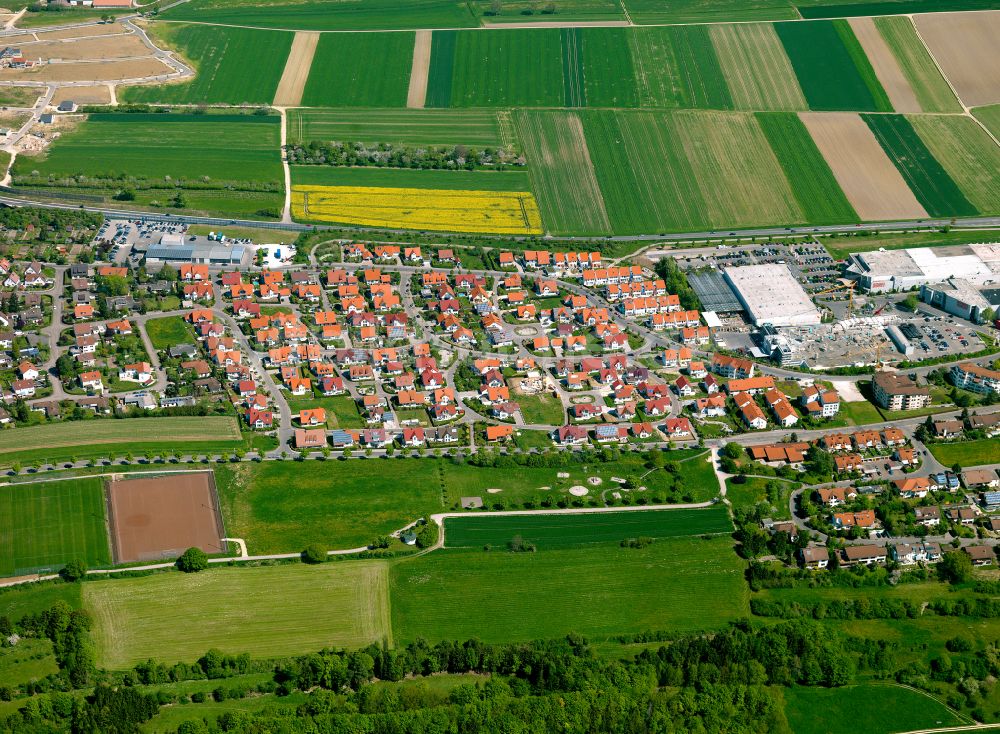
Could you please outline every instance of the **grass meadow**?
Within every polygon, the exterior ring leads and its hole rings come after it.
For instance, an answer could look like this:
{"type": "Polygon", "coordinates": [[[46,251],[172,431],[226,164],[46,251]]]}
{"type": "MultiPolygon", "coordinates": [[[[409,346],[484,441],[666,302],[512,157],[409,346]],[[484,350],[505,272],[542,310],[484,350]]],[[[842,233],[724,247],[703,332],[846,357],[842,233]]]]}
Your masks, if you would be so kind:
{"type": "Polygon", "coordinates": [[[189,82],[152,86],[126,87],[120,94],[122,101],[194,104],[271,104],[291,48],[293,34],[242,28],[225,28],[195,25],[155,25],[155,32],[169,46],[175,49],[196,68],[196,77],[189,82]]]}
{"type": "Polygon", "coordinates": [[[907,118],[920,138],[944,170],[954,181],[971,204],[980,213],[995,213],[1000,211],[1000,149],[990,136],[972,119],[962,116],[914,115],[907,118]]]}
{"type": "Polygon", "coordinates": [[[972,113],[994,136],[1000,137],[1000,104],[976,108],[972,113]]]}
{"type": "Polygon", "coordinates": [[[777,33],[788,55],[809,106],[813,110],[893,111],[888,98],[863,50],[846,21],[824,21],[775,24],[777,33]]]}
{"type": "Polygon", "coordinates": [[[232,654],[247,652],[256,657],[283,656],[311,652],[327,647],[357,647],[392,638],[389,626],[388,569],[384,562],[342,562],[315,566],[291,565],[257,568],[226,568],[194,574],[171,572],[123,581],[96,581],[83,585],[83,603],[94,619],[93,633],[99,665],[116,670],[150,658],[168,662],[181,661],[192,662],[213,647],[232,654]]]}
{"type": "MultiPolygon", "coordinates": [[[[456,32],[454,50],[454,68],[451,74],[450,107],[563,106],[564,94],[561,35],[559,29],[526,29],[522,30],[472,31],[456,32]]],[[[431,73],[428,84],[428,100],[437,100],[437,95],[431,91],[439,82],[434,56],[436,48],[432,47],[431,73]]]]}
{"type": "Polygon", "coordinates": [[[732,97],[706,26],[631,28],[632,54],[639,92],[640,103],[642,107],[728,109],[733,107],[732,97]]]}
{"type": "Polygon", "coordinates": [[[1000,455],[1000,439],[993,438],[949,443],[934,443],[928,444],[928,448],[938,461],[949,467],[957,463],[965,467],[995,463],[1000,455]]]}
{"type": "Polygon", "coordinates": [[[0,576],[24,575],[45,568],[57,569],[70,560],[79,559],[92,566],[109,564],[111,560],[106,522],[103,481],[99,479],[80,479],[76,480],[32,484],[0,485],[0,576]]]}
{"type": "Polygon", "coordinates": [[[478,516],[450,518],[445,521],[446,548],[483,548],[486,544],[501,550],[516,536],[544,551],[598,544],[617,543],[627,538],[646,537],[660,539],[705,534],[728,534],[733,528],[725,507],[721,504],[707,509],[684,509],[653,511],[637,511],[568,515],[550,515],[492,516],[485,514],[478,516]]]}
{"type": "Polygon", "coordinates": [[[773,20],[792,19],[799,17],[794,4],[791,0],[713,0],[709,2],[702,0],[674,0],[668,4],[658,0],[625,0],[624,4],[634,23],[643,24],[773,20]]]}
{"type": "Polygon", "coordinates": [[[147,320],[145,324],[146,331],[154,347],[159,350],[165,350],[182,343],[194,343],[195,337],[189,325],[182,316],[171,316],[147,320]]]}
{"type": "Polygon", "coordinates": [[[163,17],[172,20],[185,20],[198,22],[306,30],[366,30],[450,27],[473,27],[479,23],[466,4],[455,0],[411,0],[404,5],[388,0],[362,0],[347,4],[334,0],[207,0],[191,0],[191,2],[175,6],[164,12],[163,17]]]}
{"type": "Polygon", "coordinates": [[[806,687],[782,688],[785,701],[785,711],[788,722],[795,734],[854,734],[862,730],[868,734],[890,734],[894,732],[919,730],[968,724],[967,720],[958,717],[944,705],[929,695],[916,690],[889,684],[870,683],[836,688],[806,687]]]}
{"type": "Polygon", "coordinates": [[[460,144],[479,147],[495,147],[503,144],[497,113],[489,110],[446,110],[378,109],[371,108],[363,110],[345,109],[295,109],[288,113],[289,142],[306,143],[313,141],[351,141],[369,143],[387,142],[402,145],[416,146],[431,145],[444,146],[460,144]]]}
{"type": "Polygon", "coordinates": [[[961,105],[918,35],[911,19],[905,16],[880,17],[874,20],[876,27],[897,60],[915,95],[923,111],[949,113],[962,111],[961,105]]]}
{"type": "MultiPolygon", "coordinates": [[[[629,38],[632,29],[618,28],[579,28],[575,29],[563,29],[564,65],[568,63],[566,51],[567,37],[572,34],[578,37],[581,52],[577,57],[577,73],[582,73],[585,105],[595,107],[634,108],[638,106],[638,94],[629,38]]],[[[567,98],[567,106],[579,106],[570,104],[567,98]]]]}
{"type": "Polygon", "coordinates": [[[293,185],[342,186],[439,189],[479,191],[531,191],[528,172],[520,170],[510,170],[502,172],[482,171],[463,171],[371,168],[359,168],[312,166],[292,166],[293,185]]]}
{"type": "Polygon", "coordinates": [[[722,537],[713,539],[679,538],[658,540],[644,549],[626,549],[610,545],[520,553],[474,550],[443,550],[415,559],[397,562],[391,567],[392,623],[396,641],[479,638],[487,642],[552,638],[574,632],[596,639],[652,629],[686,631],[716,628],[747,615],[748,604],[742,563],[732,551],[732,540],[722,537]]]}
{"type": "Polygon", "coordinates": [[[63,601],[73,609],[82,608],[81,584],[68,584],[61,581],[41,582],[8,587],[0,589],[0,616],[5,616],[13,620],[29,614],[34,614],[49,608],[58,601],[63,601]]]}
{"type": "Polygon", "coordinates": [[[414,33],[336,33],[321,35],[313,60],[308,79],[303,92],[301,104],[308,107],[405,107],[413,55],[414,33]]]}
{"type": "Polygon", "coordinates": [[[14,687],[35,680],[40,680],[59,672],[52,649],[52,644],[49,640],[28,638],[20,641],[16,646],[0,648],[0,687],[14,687]]]}
{"type": "Polygon", "coordinates": [[[898,115],[865,115],[864,119],[886,153],[896,166],[903,178],[918,200],[932,217],[949,216],[974,216],[979,212],[965,196],[931,152],[906,117],[898,115]]]}

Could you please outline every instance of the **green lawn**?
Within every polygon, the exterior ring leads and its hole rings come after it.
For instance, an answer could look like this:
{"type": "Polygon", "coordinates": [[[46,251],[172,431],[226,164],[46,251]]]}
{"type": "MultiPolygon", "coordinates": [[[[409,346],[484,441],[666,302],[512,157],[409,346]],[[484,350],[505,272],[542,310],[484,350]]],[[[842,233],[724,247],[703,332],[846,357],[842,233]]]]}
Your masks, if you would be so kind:
{"type": "Polygon", "coordinates": [[[80,479],[71,481],[13,485],[0,485],[0,576],[24,575],[42,570],[57,570],[68,561],[78,559],[91,566],[106,565],[111,561],[106,524],[103,479],[80,479]]]}
{"type": "Polygon", "coordinates": [[[79,609],[81,605],[81,585],[55,581],[53,582],[43,582],[7,587],[0,590],[0,615],[15,620],[29,614],[35,614],[49,608],[58,601],[66,602],[72,609],[79,609]]]}
{"type": "Polygon", "coordinates": [[[288,404],[294,418],[302,409],[323,408],[327,411],[327,425],[331,428],[362,428],[366,424],[358,411],[357,403],[348,395],[332,396],[315,395],[311,398],[301,397],[289,397],[288,404]]]}
{"type": "Polygon", "coordinates": [[[336,33],[321,35],[302,97],[302,105],[313,107],[405,107],[413,55],[414,33],[336,33]]]}
{"type": "Polygon", "coordinates": [[[501,145],[502,141],[497,113],[489,110],[382,109],[368,108],[361,110],[347,108],[343,109],[296,109],[288,112],[288,130],[290,142],[308,142],[316,140],[331,140],[376,143],[384,142],[412,146],[434,145],[443,146],[459,144],[481,147],[501,145]]]}
{"type": "Polygon", "coordinates": [[[156,319],[150,319],[145,324],[146,331],[154,347],[158,350],[165,350],[182,343],[194,344],[194,335],[189,325],[182,316],[173,316],[156,319]]]}
{"type": "Polygon", "coordinates": [[[116,670],[150,658],[171,662],[180,660],[192,662],[212,647],[233,654],[247,652],[258,658],[308,653],[327,647],[360,647],[369,643],[392,639],[389,625],[388,570],[384,562],[344,562],[313,566],[297,565],[257,568],[218,569],[191,575],[172,572],[136,579],[94,582],[83,585],[84,606],[94,617],[94,637],[99,665],[116,670]]]}
{"type": "Polygon", "coordinates": [[[789,493],[800,486],[800,483],[760,477],[747,477],[745,482],[739,483],[731,479],[727,481],[727,498],[732,504],[734,508],[749,509],[755,507],[759,504],[765,503],[770,506],[768,516],[776,520],[791,520],[788,502],[789,493]],[[775,490],[768,491],[768,486],[774,486],[775,490]]]}
{"type": "Polygon", "coordinates": [[[785,711],[789,723],[795,734],[854,734],[860,731],[870,734],[879,734],[962,725],[969,722],[957,716],[944,705],[925,693],[893,685],[873,683],[839,688],[793,687],[784,689],[785,711]]]}
{"type": "Polygon", "coordinates": [[[565,422],[566,415],[560,399],[547,393],[533,395],[516,395],[515,399],[520,406],[522,416],[526,424],[562,426],[565,422]]]}
{"type": "Polygon", "coordinates": [[[251,553],[297,552],[310,543],[318,542],[333,550],[367,545],[377,536],[390,533],[421,517],[442,509],[440,484],[437,473],[438,459],[375,459],[341,462],[331,461],[246,463],[217,467],[216,474],[226,531],[246,540],[251,553]]]}
{"type": "Polygon", "coordinates": [[[0,687],[14,687],[35,680],[40,680],[59,671],[52,650],[52,645],[49,640],[24,638],[16,646],[0,648],[0,687]]]}
{"type": "Polygon", "coordinates": [[[845,418],[849,425],[868,425],[882,422],[882,418],[877,408],[868,401],[850,402],[841,402],[839,415],[845,418]]]}
{"type": "Polygon", "coordinates": [[[241,28],[194,25],[153,24],[154,33],[167,45],[175,48],[195,66],[197,74],[192,82],[154,86],[134,86],[125,88],[119,99],[130,102],[201,104],[225,103],[230,104],[272,104],[291,46],[294,34],[241,28]]]}
{"type": "Polygon", "coordinates": [[[888,250],[921,247],[930,247],[995,241],[1000,238],[1000,230],[954,230],[948,232],[932,231],[897,234],[877,234],[869,236],[834,237],[823,240],[824,246],[834,259],[844,260],[853,252],[863,252],[884,248],[888,250]]]}
{"type": "Polygon", "coordinates": [[[994,438],[969,441],[960,441],[949,443],[929,443],[928,447],[932,454],[943,464],[949,467],[956,463],[960,464],[964,467],[997,463],[1000,459],[1000,438],[994,438]]]}
{"type": "Polygon", "coordinates": [[[929,214],[934,217],[951,216],[973,216],[980,212],[970,202],[934,156],[906,117],[899,115],[865,115],[864,119],[886,153],[896,166],[906,183],[929,214]]]}
{"type": "Polygon", "coordinates": [[[481,548],[486,544],[502,550],[516,535],[544,551],[549,550],[619,542],[627,538],[649,537],[658,539],[705,534],[731,533],[733,528],[724,505],[705,509],[654,510],[568,515],[482,516],[451,518],[445,522],[447,548],[481,548]]]}
{"type": "Polygon", "coordinates": [[[730,538],[679,538],[659,540],[644,549],[624,549],[614,545],[523,553],[474,550],[445,550],[394,564],[391,569],[392,621],[396,641],[479,638],[487,642],[555,638],[574,631],[595,640],[650,629],[685,631],[717,628],[747,614],[747,593],[743,575],[743,563],[734,555],[730,538]]]}

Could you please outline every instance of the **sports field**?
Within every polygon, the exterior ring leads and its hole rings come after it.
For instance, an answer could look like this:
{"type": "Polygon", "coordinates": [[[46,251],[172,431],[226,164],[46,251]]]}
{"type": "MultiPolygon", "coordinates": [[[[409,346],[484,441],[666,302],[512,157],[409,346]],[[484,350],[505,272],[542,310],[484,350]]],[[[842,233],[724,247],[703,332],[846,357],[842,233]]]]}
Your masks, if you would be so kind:
{"type": "Polygon", "coordinates": [[[293,34],[240,28],[227,28],[193,25],[171,25],[157,24],[154,31],[166,45],[178,49],[180,55],[194,66],[197,72],[194,80],[185,83],[154,86],[132,86],[121,90],[119,99],[129,102],[147,102],[201,104],[221,103],[236,104],[270,104],[274,98],[292,44],[293,34]]]}
{"type": "Polygon", "coordinates": [[[120,669],[147,659],[193,662],[211,647],[232,654],[247,652],[256,657],[283,656],[308,653],[327,647],[357,647],[392,638],[389,625],[388,570],[383,562],[351,562],[307,566],[301,565],[211,570],[197,574],[167,573],[136,579],[87,583],[83,589],[84,606],[94,617],[93,633],[99,666],[120,669]]]}
{"type": "Polygon", "coordinates": [[[363,110],[347,109],[297,109],[289,112],[288,123],[289,141],[293,143],[316,141],[348,141],[370,143],[390,143],[413,146],[424,145],[448,146],[458,144],[477,147],[498,146],[504,144],[496,112],[485,110],[420,110],[367,108],[363,110]]]}
{"type": "Polygon", "coordinates": [[[302,97],[302,105],[314,107],[403,107],[406,103],[415,34],[409,33],[339,33],[321,35],[302,97]]]}
{"type": "Polygon", "coordinates": [[[120,444],[157,442],[190,444],[205,441],[240,441],[241,433],[235,418],[227,416],[210,416],[206,417],[160,417],[118,420],[74,421],[19,428],[13,431],[5,432],[0,454],[38,449],[47,449],[98,444],[120,444]]]}
{"type": "Polygon", "coordinates": [[[657,539],[706,534],[732,533],[732,524],[724,507],[719,505],[707,509],[685,509],[654,511],[635,511],[564,515],[521,515],[491,516],[487,514],[476,516],[450,518],[445,521],[445,543],[448,548],[482,548],[487,544],[502,551],[516,535],[543,551],[596,544],[616,543],[628,538],[648,537],[657,539]]]}
{"type": "Polygon", "coordinates": [[[994,213],[1000,211],[1000,148],[974,120],[963,116],[940,116],[920,115],[907,118],[930,152],[956,184],[974,208],[980,213],[994,213]]]}
{"type": "Polygon", "coordinates": [[[80,479],[76,480],[18,485],[0,485],[0,576],[24,575],[42,569],[58,569],[68,561],[78,559],[92,566],[109,564],[111,559],[105,517],[103,482],[99,479],[80,479]]]}
{"type": "Polygon", "coordinates": [[[420,558],[396,563],[391,567],[392,621],[396,641],[479,638],[487,642],[552,638],[575,632],[596,639],[650,629],[687,630],[713,629],[747,615],[747,592],[743,577],[743,564],[732,551],[732,539],[722,537],[706,540],[695,538],[660,539],[643,549],[626,549],[613,545],[519,553],[502,550],[441,550],[420,558]]]}

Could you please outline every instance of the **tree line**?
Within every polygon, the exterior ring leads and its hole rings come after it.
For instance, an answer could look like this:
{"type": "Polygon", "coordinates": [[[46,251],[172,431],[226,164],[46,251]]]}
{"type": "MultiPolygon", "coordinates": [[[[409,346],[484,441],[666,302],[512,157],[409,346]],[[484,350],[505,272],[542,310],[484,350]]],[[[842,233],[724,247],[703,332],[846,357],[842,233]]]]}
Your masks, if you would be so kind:
{"type": "Polygon", "coordinates": [[[528,161],[511,147],[491,147],[477,148],[464,145],[442,146],[399,146],[389,143],[368,144],[359,142],[313,141],[308,143],[286,145],[285,150],[289,163],[300,165],[321,165],[341,167],[362,167],[471,170],[482,169],[502,170],[507,167],[524,167],[528,161]]]}

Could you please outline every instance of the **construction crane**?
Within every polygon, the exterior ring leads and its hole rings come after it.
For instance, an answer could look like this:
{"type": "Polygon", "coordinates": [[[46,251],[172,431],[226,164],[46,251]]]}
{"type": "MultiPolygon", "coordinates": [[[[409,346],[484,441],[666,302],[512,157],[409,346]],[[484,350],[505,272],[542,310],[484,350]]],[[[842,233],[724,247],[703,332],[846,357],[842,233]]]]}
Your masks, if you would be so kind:
{"type": "Polygon", "coordinates": [[[856,281],[851,281],[847,282],[842,282],[834,286],[814,294],[817,297],[826,294],[844,290],[847,290],[849,302],[848,307],[848,315],[849,317],[853,315],[854,305],[853,296],[855,288],[857,284],[856,281]]]}

